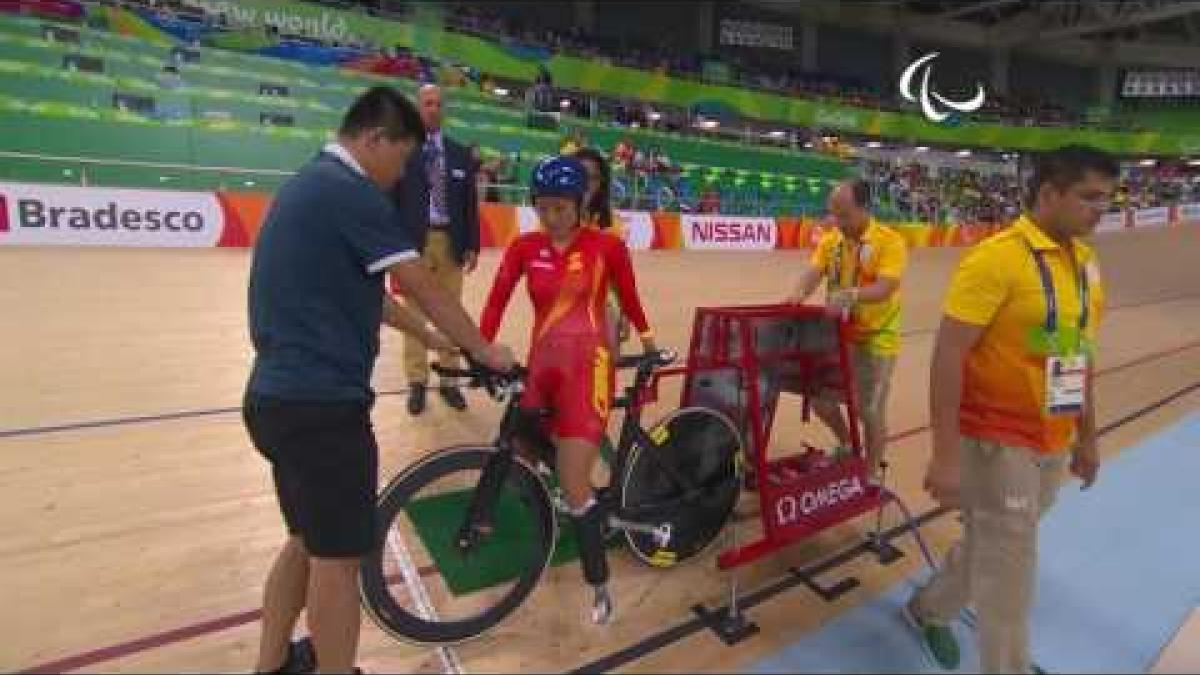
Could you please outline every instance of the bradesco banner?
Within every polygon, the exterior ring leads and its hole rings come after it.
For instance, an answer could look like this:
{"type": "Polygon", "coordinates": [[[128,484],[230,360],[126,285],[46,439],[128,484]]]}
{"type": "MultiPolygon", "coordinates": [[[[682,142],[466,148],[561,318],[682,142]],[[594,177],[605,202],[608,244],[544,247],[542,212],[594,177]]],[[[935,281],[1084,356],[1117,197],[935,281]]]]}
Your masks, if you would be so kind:
{"type": "Polygon", "coordinates": [[[777,225],[773,218],[743,217],[724,215],[681,215],[680,220],[682,240],[685,249],[694,250],[770,250],[775,248],[778,237],[777,225]]]}
{"type": "Polygon", "coordinates": [[[51,245],[149,247],[210,247],[218,245],[224,230],[225,219],[218,198],[211,193],[69,187],[0,182],[0,245],[51,245]]]}

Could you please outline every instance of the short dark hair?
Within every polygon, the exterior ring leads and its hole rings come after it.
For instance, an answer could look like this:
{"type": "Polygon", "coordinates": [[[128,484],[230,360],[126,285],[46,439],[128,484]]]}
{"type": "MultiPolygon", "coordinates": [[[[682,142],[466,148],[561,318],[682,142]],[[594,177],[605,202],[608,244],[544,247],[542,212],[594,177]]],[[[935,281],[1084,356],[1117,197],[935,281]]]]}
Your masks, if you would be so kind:
{"type": "Polygon", "coordinates": [[[1075,144],[1067,145],[1036,155],[1033,159],[1032,175],[1028,183],[1027,202],[1029,206],[1035,205],[1040,188],[1047,183],[1061,191],[1067,187],[1082,180],[1088,172],[1094,172],[1106,178],[1115,179],[1121,174],[1118,161],[1109,153],[1090,146],[1075,144]]]}
{"type": "Polygon", "coordinates": [[[861,178],[855,178],[845,182],[850,188],[855,205],[865,209],[869,207],[870,197],[870,187],[866,180],[861,178]]]}
{"type": "Polygon", "coordinates": [[[383,86],[376,86],[367,90],[354,101],[346,112],[338,132],[339,136],[354,137],[370,129],[383,128],[386,137],[391,141],[406,140],[423,141],[425,136],[424,124],[416,107],[399,91],[391,87],[383,86]]]}

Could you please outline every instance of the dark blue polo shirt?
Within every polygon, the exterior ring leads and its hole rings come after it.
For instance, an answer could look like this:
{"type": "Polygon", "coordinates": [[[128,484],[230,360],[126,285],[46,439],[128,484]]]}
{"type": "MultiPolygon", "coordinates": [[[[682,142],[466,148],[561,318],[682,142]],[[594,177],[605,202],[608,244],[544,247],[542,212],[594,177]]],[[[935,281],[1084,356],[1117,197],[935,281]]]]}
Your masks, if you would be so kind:
{"type": "Polygon", "coordinates": [[[371,375],[378,351],[386,268],[395,262],[418,255],[389,198],[364,176],[349,158],[339,157],[328,147],[279,190],[263,224],[253,255],[248,292],[249,323],[255,358],[247,389],[251,396],[303,401],[372,400],[371,375]]]}

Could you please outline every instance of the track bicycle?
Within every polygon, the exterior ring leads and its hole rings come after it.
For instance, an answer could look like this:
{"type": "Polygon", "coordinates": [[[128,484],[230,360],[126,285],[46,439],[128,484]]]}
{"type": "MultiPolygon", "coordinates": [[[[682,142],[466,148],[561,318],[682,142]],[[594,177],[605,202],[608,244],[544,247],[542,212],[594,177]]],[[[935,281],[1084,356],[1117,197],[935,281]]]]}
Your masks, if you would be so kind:
{"type": "MultiPolygon", "coordinates": [[[[378,501],[380,547],[361,564],[360,587],[364,606],[380,628],[398,639],[423,644],[452,644],[476,638],[498,625],[527,599],[551,563],[567,506],[553,474],[555,446],[533,421],[553,415],[553,410],[523,410],[519,405],[527,372],[519,367],[507,375],[473,364],[464,370],[438,369],[442,376],[467,380],[506,404],[496,438],[491,444],[453,446],[432,452],[396,475],[381,492],[378,501]]],[[[654,567],[671,567],[699,555],[716,539],[731,516],[741,489],[742,440],[734,424],[724,415],[705,406],[675,409],[651,428],[642,427],[641,419],[649,383],[656,370],[675,362],[676,355],[668,349],[617,359],[617,370],[634,370],[632,382],[611,405],[625,412],[611,463],[609,487],[597,490],[597,500],[607,515],[610,539],[623,536],[629,550],[641,561],[654,567]]]]}

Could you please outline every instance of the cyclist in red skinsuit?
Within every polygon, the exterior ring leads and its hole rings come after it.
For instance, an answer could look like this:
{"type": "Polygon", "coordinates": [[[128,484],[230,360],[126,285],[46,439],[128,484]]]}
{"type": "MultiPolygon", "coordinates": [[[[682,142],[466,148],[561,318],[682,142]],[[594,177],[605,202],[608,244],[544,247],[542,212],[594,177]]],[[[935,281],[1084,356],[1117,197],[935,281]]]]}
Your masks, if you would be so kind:
{"type": "Polygon", "coordinates": [[[535,232],[521,236],[509,247],[499,270],[481,320],[483,336],[494,340],[502,312],[520,278],[524,274],[536,314],[529,358],[530,378],[523,402],[523,408],[549,407],[555,410],[553,433],[559,438],[578,438],[599,444],[607,424],[608,404],[612,394],[611,359],[608,346],[606,301],[609,284],[614,282],[624,311],[644,337],[648,337],[648,325],[637,295],[629,254],[623,242],[613,236],[590,228],[579,228],[564,249],[557,248],[549,233],[535,232]]]}
{"type": "Polygon", "coordinates": [[[558,450],[558,475],[579,534],[585,579],[597,589],[592,620],[604,624],[613,610],[605,588],[608,572],[603,549],[603,514],[596,508],[591,476],[606,425],[614,388],[613,357],[609,352],[606,304],[607,293],[614,285],[624,313],[639,332],[646,351],[655,350],[652,334],[638,297],[631,260],[624,242],[605,232],[582,226],[579,209],[586,186],[586,174],[578,159],[553,156],[534,168],[532,191],[542,230],[521,235],[507,248],[479,322],[484,338],[494,341],[505,308],[519,279],[524,275],[536,313],[528,360],[529,374],[521,404],[525,409],[546,408],[553,411],[549,430],[558,450]]]}

